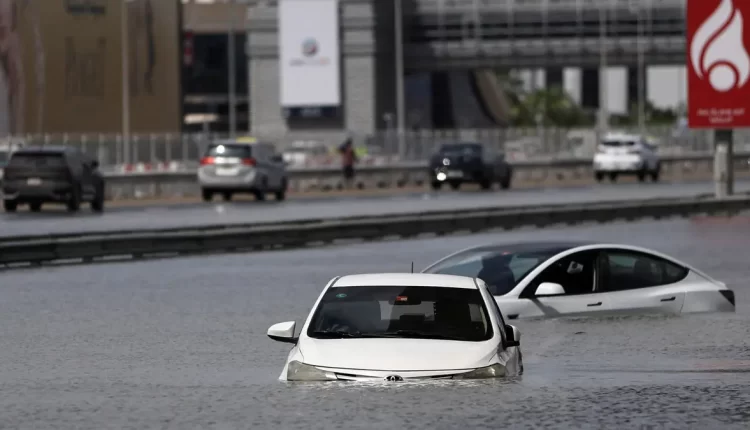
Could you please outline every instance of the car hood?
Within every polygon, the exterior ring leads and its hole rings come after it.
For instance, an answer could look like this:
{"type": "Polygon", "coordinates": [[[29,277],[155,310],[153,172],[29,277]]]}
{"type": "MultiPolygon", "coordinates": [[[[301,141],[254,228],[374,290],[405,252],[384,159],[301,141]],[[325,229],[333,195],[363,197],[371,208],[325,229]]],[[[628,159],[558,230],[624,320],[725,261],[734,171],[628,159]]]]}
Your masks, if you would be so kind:
{"type": "Polygon", "coordinates": [[[411,338],[397,339],[319,339],[305,338],[298,346],[306,364],[323,367],[347,369],[403,371],[419,371],[469,369],[489,365],[490,360],[497,354],[498,345],[494,340],[479,342],[466,342],[411,338]]]}

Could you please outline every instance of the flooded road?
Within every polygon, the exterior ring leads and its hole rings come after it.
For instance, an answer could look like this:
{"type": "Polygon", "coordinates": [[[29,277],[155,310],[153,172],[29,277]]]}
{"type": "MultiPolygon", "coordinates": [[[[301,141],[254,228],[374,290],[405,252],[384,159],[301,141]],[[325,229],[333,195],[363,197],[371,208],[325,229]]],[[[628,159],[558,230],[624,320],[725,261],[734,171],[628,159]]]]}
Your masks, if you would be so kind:
{"type": "Polygon", "coordinates": [[[448,429],[457,428],[692,429],[750,429],[750,256],[750,222],[741,219],[733,221],[674,221],[511,232],[277,252],[151,261],[142,263],[76,266],[1,273],[0,317],[0,428],[44,429],[158,428],[163,429],[448,429]],[[412,259],[417,271],[446,254],[477,243],[523,240],[574,239],[620,242],[654,248],[699,267],[737,291],[737,313],[670,317],[642,317],[516,321],[521,331],[526,374],[514,381],[452,381],[390,384],[285,384],[277,380],[290,346],[269,340],[264,332],[273,323],[289,320],[303,321],[326,282],[338,274],[409,270],[412,259]]]}

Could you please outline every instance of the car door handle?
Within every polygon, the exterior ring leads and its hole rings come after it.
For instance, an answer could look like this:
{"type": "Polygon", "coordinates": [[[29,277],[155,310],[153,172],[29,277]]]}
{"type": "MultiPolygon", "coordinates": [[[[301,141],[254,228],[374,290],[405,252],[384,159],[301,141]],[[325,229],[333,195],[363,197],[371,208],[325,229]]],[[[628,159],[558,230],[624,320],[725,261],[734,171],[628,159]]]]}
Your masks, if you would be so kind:
{"type": "Polygon", "coordinates": [[[599,302],[595,303],[591,303],[586,306],[591,307],[601,306],[602,304],[602,302],[599,302]]]}
{"type": "Polygon", "coordinates": [[[674,301],[676,300],[676,296],[671,296],[673,297],[665,298],[664,298],[659,301],[663,302],[667,302],[674,301]]]}

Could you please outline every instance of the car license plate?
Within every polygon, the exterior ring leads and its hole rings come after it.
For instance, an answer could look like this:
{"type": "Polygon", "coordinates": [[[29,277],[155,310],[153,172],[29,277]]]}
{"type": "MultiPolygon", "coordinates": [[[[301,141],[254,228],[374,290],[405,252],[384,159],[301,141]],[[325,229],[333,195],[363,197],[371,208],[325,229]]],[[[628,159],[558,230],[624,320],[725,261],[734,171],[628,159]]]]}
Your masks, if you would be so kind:
{"type": "Polygon", "coordinates": [[[40,178],[30,178],[27,180],[27,184],[32,186],[36,186],[41,185],[42,182],[40,178]]]}
{"type": "Polygon", "coordinates": [[[448,177],[453,178],[462,177],[463,175],[464,174],[460,171],[448,171],[447,174],[448,177]]]}
{"type": "Polygon", "coordinates": [[[237,169],[235,168],[226,168],[218,167],[216,170],[216,174],[220,176],[232,176],[237,174],[237,169]]]}

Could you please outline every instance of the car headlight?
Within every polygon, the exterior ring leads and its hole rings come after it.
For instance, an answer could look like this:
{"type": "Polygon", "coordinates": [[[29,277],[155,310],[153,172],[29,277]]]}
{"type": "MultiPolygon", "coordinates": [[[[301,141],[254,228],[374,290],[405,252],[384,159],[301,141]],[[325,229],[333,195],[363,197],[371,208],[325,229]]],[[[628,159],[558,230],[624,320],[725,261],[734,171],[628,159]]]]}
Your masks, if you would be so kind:
{"type": "Polygon", "coordinates": [[[506,367],[500,364],[495,364],[490,366],[479,368],[469,372],[454,376],[454,379],[481,379],[502,377],[506,376],[506,367]]]}
{"type": "Polygon", "coordinates": [[[287,380],[292,381],[319,381],[337,379],[333,374],[321,370],[315,367],[297,361],[293,361],[289,363],[287,371],[287,380]]]}

